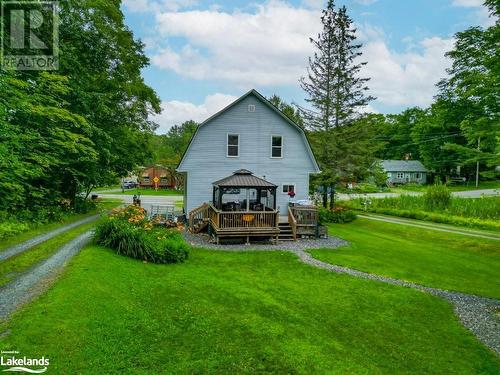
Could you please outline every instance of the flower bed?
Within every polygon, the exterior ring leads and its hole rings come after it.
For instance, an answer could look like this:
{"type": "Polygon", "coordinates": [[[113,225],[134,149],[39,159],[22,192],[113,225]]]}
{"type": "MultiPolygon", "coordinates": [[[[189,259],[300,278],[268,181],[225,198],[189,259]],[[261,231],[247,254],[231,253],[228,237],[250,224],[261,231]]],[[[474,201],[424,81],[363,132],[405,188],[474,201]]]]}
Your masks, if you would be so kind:
{"type": "Polygon", "coordinates": [[[175,228],[169,229],[157,227],[146,216],[144,209],[134,206],[130,206],[120,209],[116,209],[96,227],[95,239],[98,244],[112,249],[118,254],[145,261],[155,263],[176,263],[183,262],[188,258],[190,247],[184,240],[180,232],[182,228],[175,228]]]}

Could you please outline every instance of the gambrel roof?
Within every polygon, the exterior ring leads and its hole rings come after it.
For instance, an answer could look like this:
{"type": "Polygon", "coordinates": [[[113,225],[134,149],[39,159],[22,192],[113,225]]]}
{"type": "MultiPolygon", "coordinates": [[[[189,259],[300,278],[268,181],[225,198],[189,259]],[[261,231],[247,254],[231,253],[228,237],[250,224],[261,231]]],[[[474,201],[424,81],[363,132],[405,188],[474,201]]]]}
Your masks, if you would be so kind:
{"type": "Polygon", "coordinates": [[[291,126],[297,129],[301,135],[306,146],[307,151],[310,157],[314,167],[315,172],[320,172],[320,169],[310,146],[309,142],[303,129],[282,112],[262,95],[254,89],[253,89],[248,92],[221,110],[207,119],[199,125],[196,131],[192,137],[189,144],[182,157],[177,167],[179,171],[186,157],[190,150],[193,141],[197,135],[201,127],[205,126],[218,117],[223,113],[227,111],[248,97],[252,95],[277,114],[287,123],[291,126]]]}

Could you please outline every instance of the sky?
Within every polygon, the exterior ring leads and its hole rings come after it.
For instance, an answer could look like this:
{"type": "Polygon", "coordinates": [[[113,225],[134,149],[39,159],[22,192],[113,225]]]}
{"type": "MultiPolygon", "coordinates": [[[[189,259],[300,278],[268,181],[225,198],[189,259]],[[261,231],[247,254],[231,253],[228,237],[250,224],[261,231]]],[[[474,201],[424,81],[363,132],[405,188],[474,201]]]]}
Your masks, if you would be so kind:
{"type": "MultiPolygon", "coordinates": [[[[299,78],[307,74],[308,58],[314,53],[309,38],[316,36],[321,29],[320,16],[325,0],[271,0],[253,1],[231,0],[123,0],[122,6],[127,24],[136,36],[146,44],[145,52],[151,63],[143,72],[145,80],[158,94],[162,102],[163,113],[153,119],[160,125],[156,133],[163,134],[172,126],[190,119],[201,122],[251,89],[255,89],[267,97],[277,94],[287,102],[305,106],[306,93],[300,88],[299,78]]],[[[338,6],[345,5],[357,29],[358,40],[362,43],[362,60],[367,62],[360,75],[369,79],[370,94],[376,97],[366,110],[378,113],[398,113],[406,108],[415,106],[426,107],[431,103],[436,92],[435,84],[446,75],[450,62],[444,54],[453,48],[455,33],[472,26],[488,26],[493,22],[482,4],[482,0],[336,0],[338,6]]]]}

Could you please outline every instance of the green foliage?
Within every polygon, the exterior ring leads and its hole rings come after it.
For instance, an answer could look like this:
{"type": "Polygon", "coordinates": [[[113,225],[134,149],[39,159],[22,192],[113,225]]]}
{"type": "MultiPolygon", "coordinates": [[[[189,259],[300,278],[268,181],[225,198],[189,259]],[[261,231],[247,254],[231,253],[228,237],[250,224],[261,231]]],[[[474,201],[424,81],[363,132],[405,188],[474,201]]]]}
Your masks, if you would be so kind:
{"type": "Polygon", "coordinates": [[[176,263],[183,262],[187,259],[190,248],[177,230],[154,229],[152,224],[146,218],[143,210],[134,206],[130,206],[124,209],[114,210],[112,215],[99,223],[96,228],[95,235],[95,241],[100,245],[108,247],[114,250],[118,254],[145,261],[155,263],[176,263]]]}
{"type": "Polygon", "coordinates": [[[300,112],[295,106],[289,104],[284,101],[277,95],[274,95],[267,99],[284,114],[296,124],[302,128],[304,128],[304,122],[300,112]]]}
{"type": "Polygon", "coordinates": [[[356,218],[356,214],[351,210],[344,206],[337,205],[334,209],[323,209],[325,208],[320,209],[319,213],[320,223],[348,223],[354,221],[356,218]]]}
{"type": "Polygon", "coordinates": [[[440,223],[445,223],[479,228],[496,230],[500,229],[500,199],[496,197],[470,198],[464,198],[452,197],[449,206],[445,209],[439,208],[438,206],[428,207],[423,196],[403,195],[393,198],[372,199],[370,205],[364,206],[362,198],[343,202],[344,205],[356,210],[367,210],[371,212],[420,220],[425,220],[440,223]]]}
{"type": "Polygon", "coordinates": [[[435,211],[446,210],[449,206],[451,202],[451,193],[445,184],[437,183],[436,184],[429,186],[423,196],[424,200],[425,208],[429,211],[435,211]]]}
{"type": "Polygon", "coordinates": [[[377,185],[369,183],[359,183],[351,190],[352,192],[362,194],[376,193],[380,191],[380,190],[377,185]]]}
{"type": "Polygon", "coordinates": [[[0,189],[3,195],[0,205],[0,211],[17,212],[28,210],[37,215],[37,211],[53,210],[61,199],[69,199],[75,210],[79,210],[78,193],[82,190],[88,194],[93,186],[104,184],[132,170],[135,165],[140,164],[150,155],[149,137],[155,125],[148,120],[148,114],[160,112],[159,100],[154,91],[145,84],[141,76],[141,71],[148,63],[141,43],[134,40],[132,34],[125,25],[119,1],[89,0],[76,1],[63,0],[58,3],[60,7],[60,69],[55,73],[32,71],[0,71],[0,189]]]}

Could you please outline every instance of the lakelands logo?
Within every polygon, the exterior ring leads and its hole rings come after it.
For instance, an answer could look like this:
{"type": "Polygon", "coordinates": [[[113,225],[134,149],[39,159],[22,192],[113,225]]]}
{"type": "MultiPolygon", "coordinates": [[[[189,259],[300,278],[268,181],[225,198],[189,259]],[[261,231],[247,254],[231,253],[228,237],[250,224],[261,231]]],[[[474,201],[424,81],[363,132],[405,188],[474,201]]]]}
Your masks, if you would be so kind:
{"type": "Polygon", "coordinates": [[[58,6],[57,1],[20,1],[0,0],[0,14],[1,64],[3,69],[26,70],[57,70],[59,66],[59,29],[58,6]]]}
{"type": "Polygon", "coordinates": [[[49,359],[43,356],[38,358],[33,358],[25,356],[20,356],[18,351],[1,351],[0,360],[1,371],[6,372],[24,372],[28,373],[37,374],[43,373],[47,371],[49,364],[49,359]]]}

